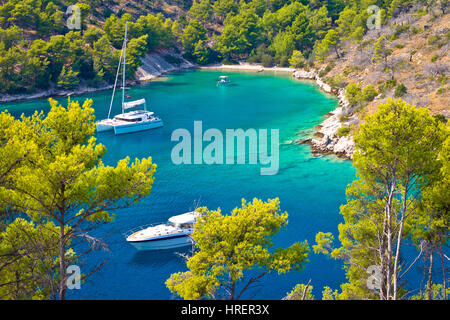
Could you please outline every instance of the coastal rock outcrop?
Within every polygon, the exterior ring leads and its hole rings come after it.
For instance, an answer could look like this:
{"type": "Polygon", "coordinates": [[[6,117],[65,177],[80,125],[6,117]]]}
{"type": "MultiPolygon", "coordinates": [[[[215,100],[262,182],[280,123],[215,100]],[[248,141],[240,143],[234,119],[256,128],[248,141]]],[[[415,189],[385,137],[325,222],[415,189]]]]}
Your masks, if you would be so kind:
{"type": "Polygon", "coordinates": [[[299,79],[304,79],[315,80],[317,76],[317,73],[314,71],[307,71],[302,69],[298,69],[293,72],[293,76],[299,79]]]}
{"type": "Polygon", "coordinates": [[[137,80],[142,81],[147,81],[156,78],[165,73],[181,69],[185,69],[194,67],[194,64],[190,62],[185,59],[179,54],[177,54],[173,51],[158,51],[160,52],[148,54],[140,60],[144,63],[137,70],[135,75],[137,80]]]}
{"type": "Polygon", "coordinates": [[[339,129],[343,126],[348,126],[359,123],[358,117],[352,114],[352,109],[345,96],[346,92],[345,89],[341,89],[336,92],[334,92],[330,85],[329,85],[322,80],[315,71],[298,70],[293,73],[293,76],[299,79],[305,79],[314,80],[321,90],[327,93],[337,94],[339,105],[336,109],[329,113],[327,118],[317,127],[317,131],[313,138],[309,142],[314,153],[328,154],[329,153],[340,155],[346,158],[352,158],[354,150],[354,144],[351,136],[338,136],[337,134],[339,129]]]}

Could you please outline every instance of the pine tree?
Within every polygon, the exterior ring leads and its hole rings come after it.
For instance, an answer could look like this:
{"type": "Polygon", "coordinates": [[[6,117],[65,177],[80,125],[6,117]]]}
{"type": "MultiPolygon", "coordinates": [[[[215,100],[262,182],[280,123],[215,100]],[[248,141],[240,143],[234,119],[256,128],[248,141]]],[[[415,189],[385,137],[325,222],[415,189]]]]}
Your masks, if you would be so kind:
{"type": "Polygon", "coordinates": [[[294,50],[290,59],[289,60],[290,66],[296,68],[301,68],[305,66],[305,59],[303,55],[300,51],[296,50],[294,50]]]}
{"type": "MultiPolygon", "coordinates": [[[[0,155],[2,159],[0,166],[0,207],[23,213],[32,224],[23,223],[18,219],[6,233],[0,234],[0,238],[6,242],[0,246],[0,264],[8,259],[17,264],[19,277],[28,271],[29,263],[28,259],[38,257],[34,262],[51,268],[46,271],[46,281],[36,283],[33,278],[27,277],[24,283],[36,290],[44,289],[43,293],[45,297],[64,299],[66,294],[67,267],[92,251],[102,247],[102,240],[89,236],[88,232],[98,224],[110,222],[113,218],[112,210],[127,207],[149,194],[154,180],[153,175],[156,169],[150,158],[130,162],[128,158],[119,161],[116,166],[105,166],[101,160],[106,151],[104,146],[97,143],[94,134],[96,125],[92,100],[86,100],[83,105],[69,99],[67,108],[61,106],[54,100],[50,100],[51,109],[47,116],[37,112],[32,116],[16,120],[6,113],[0,114],[0,124],[9,124],[8,128],[0,125],[0,155]],[[69,246],[74,238],[87,241],[87,246],[81,246],[81,251],[76,253],[69,246]],[[39,247],[33,247],[33,242],[28,242],[27,234],[16,232],[20,227],[28,232],[38,246],[42,244],[49,245],[38,252],[39,247]],[[36,235],[43,227],[52,234],[42,233],[42,237],[36,239],[36,235]],[[23,256],[13,250],[21,247],[27,250],[23,256]],[[10,241],[17,241],[11,246],[10,241]]],[[[11,270],[0,267],[0,281],[11,278],[11,270]]],[[[28,287],[24,294],[29,294],[28,287]]]]}
{"type": "Polygon", "coordinates": [[[383,62],[384,66],[387,67],[389,54],[390,55],[393,51],[389,49],[388,50],[386,42],[388,42],[382,34],[377,40],[374,45],[374,53],[372,59],[373,63],[378,63],[383,62]]]}
{"type": "Polygon", "coordinates": [[[339,226],[339,239],[342,245],[338,248],[332,248],[333,235],[329,233],[317,233],[314,251],[328,254],[337,259],[343,259],[346,265],[348,282],[341,286],[342,292],[338,297],[344,299],[355,299],[376,298],[389,300],[402,298],[401,280],[407,270],[402,264],[401,256],[406,238],[418,238],[421,225],[413,222],[420,216],[419,206],[422,199],[422,191],[427,189],[439,169],[439,161],[435,152],[442,149],[443,142],[449,135],[448,128],[435,120],[426,108],[416,108],[401,100],[388,99],[387,103],[379,105],[377,112],[366,119],[354,138],[356,151],[353,158],[358,178],[347,189],[347,203],[340,208],[345,222],[339,226]],[[367,285],[370,275],[368,270],[372,265],[378,269],[378,290],[373,290],[367,285]]]}
{"type": "Polygon", "coordinates": [[[68,90],[71,89],[78,87],[80,80],[78,77],[79,72],[74,72],[72,68],[70,66],[66,68],[66,66],[63,66],[63,67],[57,81],[57,84],[59,88],[68,90]]]}
{"type": "Polygon", "coordinates": [[[307,242],[296,243],[285,249],[270,250],[273,244],[271,238],[280,231],[282,227],[286,225],[288,214],[280,212],[279,199],[273,199],[265,202],[254,198],[253,202],[242,201],[242,207],[234,209],[230,215],[223,215],[220,210],[209,210],[205,208],[200,208],[200,215],[192,236],[197,250],[187,261],[188,271],[175,273],[165,282],[170,291],[177,294],[184,299],[239,299],[254,282],[271,272],[282,274],[292,271],[301,271],[307,261],[309,250],[307,242]],[[256,275],[249,278],[244,276],[251,270],[257,271],[256,275]]]}
{"type": "Polygon", "coordinates": [[[325,37],[322,41],[316,43],[315,49],[316,59],[320,62],[324,61],[327,55],[331,49],[335,49],[334,50],[338,59],[340,59],[340,56],[338,48],[339,46],[339,34],[336,30],[332,29],[330,29],[327,33],[325,37]]]}

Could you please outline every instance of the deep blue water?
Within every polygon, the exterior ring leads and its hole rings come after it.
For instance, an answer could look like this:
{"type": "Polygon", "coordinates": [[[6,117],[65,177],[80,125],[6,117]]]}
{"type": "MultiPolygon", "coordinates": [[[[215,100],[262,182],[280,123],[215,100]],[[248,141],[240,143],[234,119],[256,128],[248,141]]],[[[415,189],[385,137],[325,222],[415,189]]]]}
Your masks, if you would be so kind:
{"type": "MultiPolygon", "coordinates": [[[[286,74],[231,72],[226,72],[234,84],[228,87],[216,87],[215,81],[221,73],[214,71],[185,71],[172,74],[148,84],[131,88],[128,92],[134,99],[145,97],[151,109],[164,120],[165,126],[159,129],[127,135],[116,136],[112,133],[97,134],[98,141],[104,144],[108,150],[103,160],[107,164],[115,164],[118,160],[130,155],[131,160],[150,156],[158,166],[151,194],[137,205],[117,212],[114,222],[99,227],[92,233],[108,243],[109,252],[94,252],[82,267],[82,273],[89,273],[89,267],[97,262],[107,259],[105,266],[83,283],[81,290],[69,291],[69,298],[78,299],[169,299],[173,297],[163,283],[172,273],[187,270],[184,261],[175,254],[175,250],[155,252],[138,252],[125,242],[122,233],[139,225],[164,221],[171,216],[185,212],[193,208],[194,202],[199,200],[201,205],[214,209],[221,206],[223,212],[227,212],[240,205],[242,197],[250,201],[255,197],[264,199],[280,197],[282,211],[289,212],[289,225],[274,238],[275,246],[288,246],[297,241],[307,240],[312,247],[316,232],[333,232],[337,238],[337,226],[343,220],[339,214],[339,206],[345,202],[345,188],[355,177],[355,170],[350,162],[338,159],[333,156],[313,157],[308,146],[290,143],[323,120],[323,115],[335,108],[337,104],[336,98],[322,94],[313,83],[297,81],[286,74]],[[203,121],[203,129],[216,128],[223,132],[227,129],[280,129],[280,168],[277,175],[267,176],[260,175],[260,165],[174,165],[171,160],[171,151],[176,143],[170,140],[172,131],[178,128],[185,128],[192,132],[194,120],[203,121]]],[[[333,290],[346,280],[341,262],[311,252],[305,271],[279,276],[273,273],[263,278],[259,285],[242,298],[280,299],[298,283],[306,283],[310,278],[316,298],[320,298],[323,286],[330,286],[333,290]]],[[[71,98],[82,101],[86,98],[93,98],[97,118],[107,117],[111,91],[104,91],[71,98]]],[[[23,112],[28,115],[36,109],[48,111],[48,104],[44,99],[5,105],[15,117],[23,112]]],[[[112,113],[119,113],[119,98],[112,113]]],[[[63,103],[66,98],[58,98],[63,103]]]]}

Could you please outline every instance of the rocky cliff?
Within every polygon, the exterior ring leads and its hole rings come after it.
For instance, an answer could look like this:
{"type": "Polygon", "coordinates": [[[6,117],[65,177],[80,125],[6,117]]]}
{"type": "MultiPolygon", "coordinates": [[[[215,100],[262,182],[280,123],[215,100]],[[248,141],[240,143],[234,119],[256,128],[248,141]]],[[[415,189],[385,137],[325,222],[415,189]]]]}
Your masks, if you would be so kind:
{"type": "Polygon", "coordinates": [[[160,52],[147,54],[144,58],[142,58],[143,65],[138,68],[135,75],[137,80],[142,81],[146,81],[151,80],[165,73],[181,69],[192,68],[195,65],[185,59],[180,55],[175,53],[172,51],[158,51],[160,52]]]}

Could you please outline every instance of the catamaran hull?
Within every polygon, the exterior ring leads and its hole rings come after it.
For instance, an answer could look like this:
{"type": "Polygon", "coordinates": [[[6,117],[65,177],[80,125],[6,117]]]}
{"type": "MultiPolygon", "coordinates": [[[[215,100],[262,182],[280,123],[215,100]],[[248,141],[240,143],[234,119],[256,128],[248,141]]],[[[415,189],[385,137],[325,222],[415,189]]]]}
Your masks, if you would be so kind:
{"type": "Polygon", "coordinates": [[[138,250],[142,251],[159,250],[177,248],[184,247],[192,245],[190,237],[186,235],[180,235],[182,236],[169,237],[171,238],[154,239],[145,241],[129,241],[130,244],[134,246],[138,250]]]}
{"type": "Polygon", "coordinates": [[[163,126],[163,120],[159,120],[157,121],[141,122],[135,123],[116,125],[114,127],[114,131],[116,135],[136,132],[158,128],[163,126]]]}
{"type": "Polygon", "coordinates": [[[110,124],[98,123],[97,122],[96,130],[97,132],[101,132],[110,131],[114,129],[114,126],[110,124]]]}

